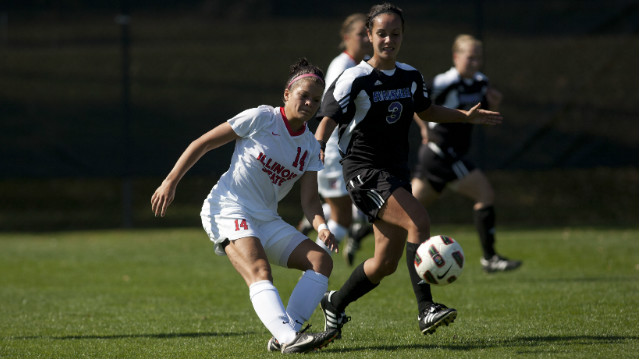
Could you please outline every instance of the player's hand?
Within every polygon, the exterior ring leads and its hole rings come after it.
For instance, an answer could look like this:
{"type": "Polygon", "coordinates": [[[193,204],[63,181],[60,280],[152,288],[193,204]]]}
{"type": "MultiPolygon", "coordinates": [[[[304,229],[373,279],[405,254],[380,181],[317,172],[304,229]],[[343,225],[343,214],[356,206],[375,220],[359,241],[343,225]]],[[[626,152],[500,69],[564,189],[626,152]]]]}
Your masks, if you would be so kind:
{"type": "Polygon", "coordinates": [[[491,111],[482,109],[479,108],[482,103],[479,103],[476,105],[467,112],[467,116],[468,122],[472,124],[489,125],[497,125],[501,124],[503,119],[502,115],[498,112],[491,111]]]}
{"type": "Polygon", "coordinates": [[[164,217],[167,209],[174,199],[175,195],[175,186],[165,180],[155,191],[151,198],[151,204],[152,210],[156,217],[159,216],[164,217]]]}
{"type": "Polygon", "coordinates": [[[327,229],[323,229],[318,232],[318,239],[319,239],[324,242],[325,245],[332,251],[336,253],[340,252],[339,251],[337,242],[334,235],[327,229]]]}

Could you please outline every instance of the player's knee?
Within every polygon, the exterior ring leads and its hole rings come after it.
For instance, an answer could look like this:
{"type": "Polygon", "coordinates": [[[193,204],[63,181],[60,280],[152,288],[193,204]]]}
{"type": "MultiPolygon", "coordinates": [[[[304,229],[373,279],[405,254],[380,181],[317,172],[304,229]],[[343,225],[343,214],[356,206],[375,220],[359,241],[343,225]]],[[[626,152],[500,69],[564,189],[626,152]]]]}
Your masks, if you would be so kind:
{"type": "Polygon", "coordinates": [[[314,253],[318,254],[311,259],[312,267],[314,271],[326,276],[329,277],[332,271],[333,267],[333,258],[325,251],[314,253]]]}
{"type": "Polygon", "coordinates": [[[399,262],[398,259],[392,259],[388,258],[376,260],[374,257],[374,271],[377,278],[382,278],[393,274],[396,270],[399,262]]]}

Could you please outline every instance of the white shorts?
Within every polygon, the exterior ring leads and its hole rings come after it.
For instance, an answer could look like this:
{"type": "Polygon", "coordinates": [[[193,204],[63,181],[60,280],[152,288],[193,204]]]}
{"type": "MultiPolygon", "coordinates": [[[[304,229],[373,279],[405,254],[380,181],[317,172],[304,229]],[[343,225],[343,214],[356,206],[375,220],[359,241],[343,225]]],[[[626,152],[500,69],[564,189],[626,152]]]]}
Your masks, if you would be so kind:
{"type": "Polygon", "coordinates": [[[301,233],[295,228],[281,219],[268,221],[262,221],[247,217],[244,218],[235,216],[215,215],[211,216],[207,215],[201,215],[203,226],[211,241],[213,241],[216,254],[221,255],[226,255],[223,244],[226,240],[230,241],[245,237],[255,237],[259,239],[267,255],[268,259],[271,264],[276,264],[286,268],[289,257],[295,248],[308,237],[301,233]]]}
{"type": "Polygon", "coordinates": [[[318,190],[321,196],[325,198],[335,198],[344,196],[348,196],[348,192],[346,188],[346,184],[343,177],[342,166],[340,163],[341,157],[338,147],[338,141],[337,128],[332,134],[326,146],[324,162],[324,169],[318,172],[318,190]]]}

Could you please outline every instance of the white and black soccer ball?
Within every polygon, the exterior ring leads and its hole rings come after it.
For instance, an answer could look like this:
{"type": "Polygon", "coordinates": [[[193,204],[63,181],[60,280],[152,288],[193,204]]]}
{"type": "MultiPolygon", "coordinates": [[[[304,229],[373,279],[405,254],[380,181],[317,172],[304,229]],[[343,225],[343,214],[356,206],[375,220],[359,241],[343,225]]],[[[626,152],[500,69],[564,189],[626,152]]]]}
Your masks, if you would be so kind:
{"type": "Polygon", "coordinates": [[[426,282],[433,285],[446,285],[452,283],[461,275],[464,264],[464,255],[463,250],[459,243],[449,236],[437,235],[430,238],[419,246],[417,250],[414,262],[415,268],[419,276],[426,282]]]}

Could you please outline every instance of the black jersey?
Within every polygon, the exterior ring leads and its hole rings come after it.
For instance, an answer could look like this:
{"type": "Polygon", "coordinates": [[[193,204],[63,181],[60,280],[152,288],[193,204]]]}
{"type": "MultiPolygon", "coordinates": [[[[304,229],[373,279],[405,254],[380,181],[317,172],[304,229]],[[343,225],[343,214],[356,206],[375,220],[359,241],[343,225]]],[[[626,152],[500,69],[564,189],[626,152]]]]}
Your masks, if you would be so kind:
{"type": "Polygon", "coordinates": [[[346,180],[350,180],[357,171],[365,168],[382,169],[406,178],[409,174],[408,161],[409,148],[408,135],[414,112],[425,111],[431,104],[423,77],[415,68],[402,63],[396,63],[396,69],[388,71],[377,70],[364,61],[358,65],[346,70],[328,89],[323,99],[319,116],[328,116],[338,123],[339,147],[342,157],[343,172],[346,180]]]}
{"type": "MultiPolygon", "coordinates": [[[[434,103],[448,108],[455,109],[468,110],[480,102],[482,103],[481,108],[488,109],[488,103],[486,99],[486,94],[488,86],[488,80],[486,76],[480,72],[476,73],[472,79],[462,79],[458,72],[454,67],[448,71],[438,75],[434,78],[431,90],[434,103]]],[[[461,156],[467,153],[470,147],[473,125],[466,123],[429,123],[429,140],[437,144],[441,149],[445,149],[454,156],[461,156]]]]}

